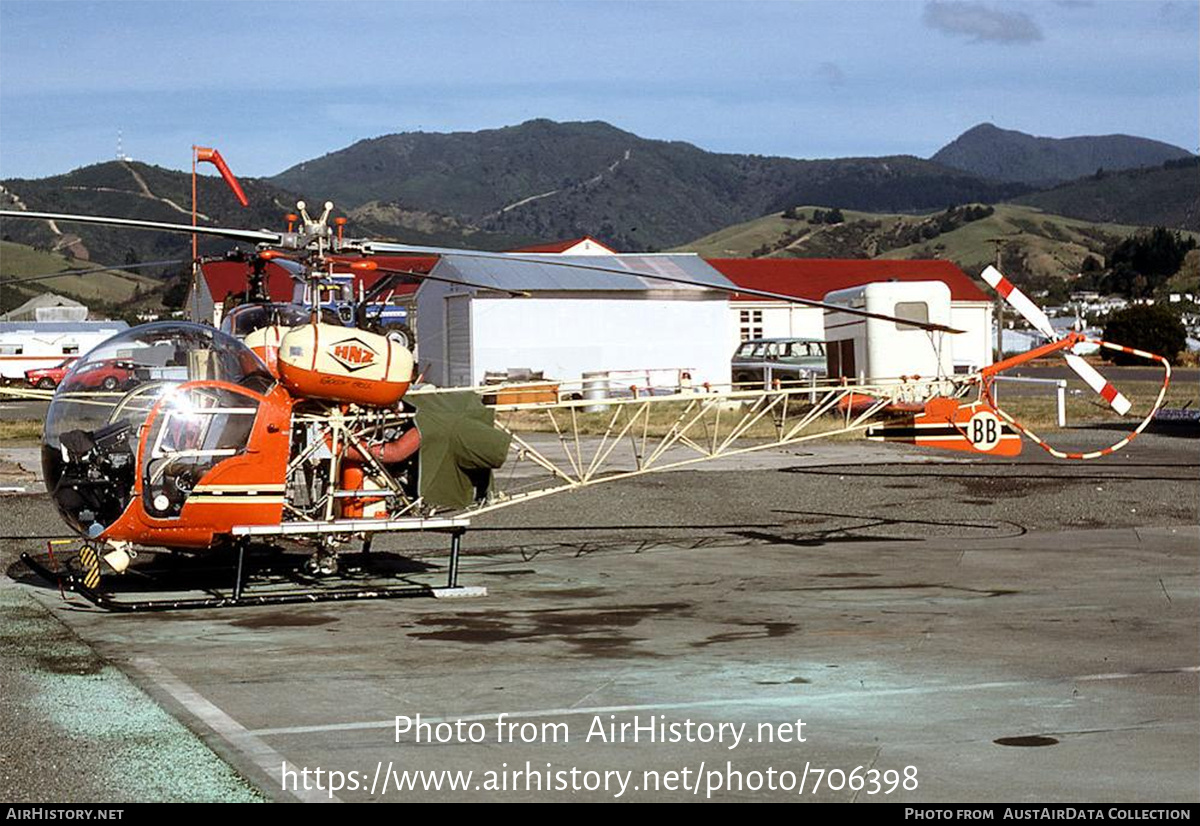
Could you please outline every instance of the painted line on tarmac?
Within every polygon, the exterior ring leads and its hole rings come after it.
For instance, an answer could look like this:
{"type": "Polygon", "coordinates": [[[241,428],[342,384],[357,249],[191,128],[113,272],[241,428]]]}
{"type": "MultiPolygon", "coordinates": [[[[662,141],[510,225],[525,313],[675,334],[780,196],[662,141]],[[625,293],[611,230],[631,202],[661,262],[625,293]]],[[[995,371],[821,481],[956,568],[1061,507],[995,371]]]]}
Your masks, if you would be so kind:
{"type": "MultiPolygon", "coordinates": [[[[1028,686],[1034,684],[1058,684],[1075,681],[1102,681],[1136,679],[1151,676],[1200,673],[1200,666],[1182,667],[1123,673],[1107,673],[1035,680],[1018,680],[922,687],[832,692],[823,694],[783,697],[761,697],[570,708],[558,708],[505,712],[507,719],[552,717],[735,706],[793,706],[838,700],[992,690],[1028,686]]],[[[331,732],[395,728],[395,717],[388,720],[252,729],[248,734],[258,736],[299,735],[331,732]]],[[[421,718],[422,723],[493,721],[500,712],[421,718]]]]}
{"type": "MultiPolygon", "coordinates": [[[[247,757],[278,784],[275,788],[283,789],[283,769],[287,766],[284,757],[259,738],[152,658],[136,657],[130,663],[139,671],[188,710],[193,715],[236,750],[247,757]]],[[[317,803],[330,802],[342,802],[338,797],[327,792],[298,788],[287,792],[303,802],[317,803]]],[[[290,766],[298,774],[299,768],[290,766]]]]}

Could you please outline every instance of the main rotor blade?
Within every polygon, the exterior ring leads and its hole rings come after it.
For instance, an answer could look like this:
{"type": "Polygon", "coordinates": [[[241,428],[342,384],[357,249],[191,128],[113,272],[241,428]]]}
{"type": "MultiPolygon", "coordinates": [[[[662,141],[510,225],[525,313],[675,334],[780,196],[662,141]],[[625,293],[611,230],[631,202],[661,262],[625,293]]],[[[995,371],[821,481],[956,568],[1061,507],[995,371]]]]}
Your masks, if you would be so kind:
{"type": "Polygon", "coordinates": [[[768,299],[814,307],[860,317],[889,321],[900,325],[920,328],[929,331],[957,334],[965,331],[938,324],[917,321],[814,300],[736,286],[728,287],[707,282],[637,270],[630,270],[571,262],[556,254],[535,257],[512,253],[479,251],[367,241],[363,241],[360,248],[368,254],[411,253],[415,254],[452,255],[474,258],[544,264],[576,269],[616,274],[631,277],[639,277],[715,290],[731,294],[751,295],[768,299]]]}
{"type": "Polygon", "coordinates": [[[0,280],[0,286],[9,286],[61,277],[87,275],[103,272],[122,272],[159,266],[188,263],[185,259],[173,259],[120,266],[102,267],[62,271],[44,275],[8,280],[0,280]]]}
{"type": "Polygon", "coordinates": [[[982,279],[994,289],[1036,329],[1051,341],[1057,340],[1060,336],[1056,334],[1046,314],[1031,300],[994,267],[989,265],[981,274],[982,279]]]}
{"type": "MultiPolygon", "coordinates": [[[[386,273],[389,277],[403,275],[417,278],[506,293],[514,297],[531,297],[532,294],[526,291],[500,289],[494,286],[466,280],[432,275],[409,270],[402,270],[383,268],[378,268],[376,272],[386,273]]],[[[381,279],[380,283],[375,285],[370,293],[365,296],[364,300],[369,303],[393,286],[390,279],[384,289],[378,287],[385,281],[381,279]]]]}
{"type": "Polygon", "coordinates": [[[12,218],[34,220],[52,220],[58,222],[96,224],[123,227],[212,236],[255,243],[279,244],[282,240],[281,234],[267,231],[243,230],[230,228],[206,227],[141,220],[96,216],[35,212],[19,210],[0,210],[0,218],[12,218]]]}

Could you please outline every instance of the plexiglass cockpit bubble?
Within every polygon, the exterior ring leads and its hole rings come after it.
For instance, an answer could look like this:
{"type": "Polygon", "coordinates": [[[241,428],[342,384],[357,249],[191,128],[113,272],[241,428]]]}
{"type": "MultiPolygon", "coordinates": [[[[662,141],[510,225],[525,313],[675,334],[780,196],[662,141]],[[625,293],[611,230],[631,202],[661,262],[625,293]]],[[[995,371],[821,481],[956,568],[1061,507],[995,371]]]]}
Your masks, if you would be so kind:
{"type": "MultiPolygon", "coordinates": [[[[310,323],[313,318],[313,312],[310,308],[294,303],[271,302],[267,303],[253,302],[236,306],[227,312],[220,326],[222,332],[233,335],[241,339],[257,330],[272,326],[295,327],[310,323]]],[[[320,323],[336,326],[343,326],[343,320],[331,309],[321,308],[318,315],[320,323]]]]}
{"type": "Polygon", "coordinates": [[[221,331],[241,338],[256,330],[271,326],[293,327],[308,323],[312,316],[312,311],[300,305],[284,303],[251,303],[236,306],[227,313],[221,324],[221,331]]]}
{"type": "Polygon", "coordinates": [[[184,382],[206,380],[227,382],[261,393],[271,388],[274,380],[258,357],[239,340],[206,326],[184,322],[159,322],[132,328],[100,344],[80,359],[64,378],[51,403],[45,424],[42,453],[43,472],[47,488],[67,523],[86,536],[97,536],[121,514],[131,499],[135,477],[138,430],[161,397],[184,382]]]}

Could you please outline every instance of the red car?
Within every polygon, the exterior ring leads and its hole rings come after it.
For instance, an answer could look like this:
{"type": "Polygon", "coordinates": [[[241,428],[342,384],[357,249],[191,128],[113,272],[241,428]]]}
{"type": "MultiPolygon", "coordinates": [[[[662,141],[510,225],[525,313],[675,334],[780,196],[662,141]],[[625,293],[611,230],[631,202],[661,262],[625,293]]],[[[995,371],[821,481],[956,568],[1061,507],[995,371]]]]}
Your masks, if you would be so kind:
{"type": "Polygon", "coordinates": [[[25,371],[25,379],[29,385],[43,389],[54,389],[62,380],[71,367],[78,360],[77,355],[65,359],[58,364],[51,367],[33,369],[25,371]]]}
{"type": "Polygon", "coordinates": [[[113,359],[106,359],[83,364],[80,369],[69,376],[69,390],[89,389],[100,389],[111,391],[126,387],[135,382],[137,365],[132,361],[113,359]]]}

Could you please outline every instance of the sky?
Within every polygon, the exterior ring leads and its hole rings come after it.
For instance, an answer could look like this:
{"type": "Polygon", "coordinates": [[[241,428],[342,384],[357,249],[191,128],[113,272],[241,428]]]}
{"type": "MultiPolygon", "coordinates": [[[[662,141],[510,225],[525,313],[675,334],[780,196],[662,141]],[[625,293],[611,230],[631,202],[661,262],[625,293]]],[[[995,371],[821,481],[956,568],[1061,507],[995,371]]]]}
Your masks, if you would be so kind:
{"type": "Polygon", "coordinates": [[[0,0],[0,178],[43,177],[115,157],[120,132],[123,152],[137,160],[177,169],[189,167],[191,144],[217,146],[238,176],[267,176],[366,138],[404,131],[476,131],[544,117],[559,121],[602,120],[646,138],[686,141],[707,150],[807,158],[908,154],[926,158],[965,130],[981,122],[1051,137],[1121,133],[1153,138],[1197,151],[1200,111],[1200,2],[897,0],[892,2],[563,0],[444,2],[282,0],[278,2],[0,0]]]}

